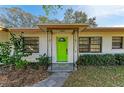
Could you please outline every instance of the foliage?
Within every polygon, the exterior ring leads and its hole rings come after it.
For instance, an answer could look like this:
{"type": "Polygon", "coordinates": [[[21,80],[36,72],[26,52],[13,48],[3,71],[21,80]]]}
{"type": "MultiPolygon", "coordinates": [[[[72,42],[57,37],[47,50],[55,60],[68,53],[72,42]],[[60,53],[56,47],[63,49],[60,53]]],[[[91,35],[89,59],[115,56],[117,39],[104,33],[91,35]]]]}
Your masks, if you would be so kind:
{"type": "Polygon", "coordinates": [[[57,13],[58,8],[59,9],[62,9],[62,5],[43,5],[42,7],[46,14],[47,15],[51,14],[49,13],[55,13],[53,14],[57,13]]]}
{"type": "Polygon", "coordinates": [[[94,17],[88,18],[88,15],[84,12],[76,10],[78,11],[74,11],[71,7],[70,9],[68,9],[65,11],[63,20],[59,21],[61,20],[55,19],[50,19],[46,16],[41,16],[39,17],[40,23],[58,23],[58,24],[62,23],[60,24],[65,23],[69,23],[67,24],[72,23],[86,23],[90,25],[88,26],[95,27],[97,26],[96,21],[96,17],[94,17]]]}
{"type": "Polygon", "coordinates": [[[1,42],[0,45],[0,62],[2,62],[6,64],[9,64],[10,62],[10,58],[11,60],[10,56],[11,48],[11,44],[8,42],[4,42],[6,43],[1,42]]]}
{"type": "MultiPolygon", "coordinates": [[[[27,65],[29,65],[27,61],[26,60],[22,60],[22,58],[28,56],[32,54],[30,53],[25,53],[24,46],[25,46],[24,43],[23,39],[22,34],[18,36],[17,36],[14,34],[10,32],[11,38],[10,37],[10,42],[2,43],[0,43],[0,62],[4,63],[6,65],[14,66],[18,69],[22,69],[26,68],[27,65]]],[[[40,55],[39,58],[35,59],[38,61],[34,67],[35,68],[40,67],[38,66],[43,66],[48,67],[50,64],[50,59],[45,53],[44,55],[40,55]]]]}
{"type": "Polygon", "coordinates": [[[96,21],[96,17],[92,17],[94,18],[89,18],[87,23],[92,27],[96,27],[97,26],[96,21]]]}
{"type": "Polygon", "coordinates": [[[74,17],[73,12],[74,12],[72,8],[71,9],[67,9],[65,13],[64,12],[64,17],[63,22],[66,23],[74,23],[74,19],[73,15],[74,17]]]}
{"type": "Polygon", "coordinates": [[[25,69],[28,64],[29,63],[25,60],[15,60],[15,67],[18,69],[25,69]]]}
{"type": "Polygon", "coordinates": [[[33,15],[30,13],[24,11],[20,8],[16,7],[11,7],[13,8],[0,8],[0,25],[2,25],[6,27],[32,27],[36,26],[37,22],[38,24],[38,20],[37,16],[33,15]]]}
{"type": "Polygon", "coordinates": [[[49,21],[48,17],[43,16],[39,16],[40,23],[48,23],[49,21]]]}
{"type": "Polygon", "coordinates": [[[25,53],[24,50],[23,46],[24,48],[24,46],[22,34],[18,36],[17,36],[14,34],[10,32],[11,38],[10,37],[10,42],[0,43],[0,61],[5,64],[8,65],[13,66],[11,65],[15,65],[17,69],[18,68],[23,68],[27,65],[27,61],[26,60],[22,60],[22,58],[27,56],[31,54],[32,53],[25,53]]]}
{"type": "Polygon", "coordinates": [[[33,69],[39,69],[40,64],[39,66],[38,62],[31,62],[27,64],[29,65],[28,66],[33,69]]]}
{"type": "Polygon", "coordinates": [[[124,54],[115,54],[115,56],[116,64],[120,65],[124,65],[124,54]]]}
{"type": "Polygon", "coordinates": [[[14,51],[13,56],[14,56],[18,59],[22,59],[20,58],[25,57],[27,56],[32,54],[30,53],[25,53],[24,46],[25,46],[22,34],[21,32],[21,35],[17,36],[15,34],[11,33],[9,34],[11,34],[11,38],[10,39],[11,43],[13,46],[14,51]]]}
{"type": "Polygon", "coordinates": [[[50,64],[50,58],[45,54],[41,55],[40,54],[39,58],[36,58],[36,60],[37,60],[39,65],[42,66],[46,66],[47,68],[50,64]]]}
{"type": "Polygon", "coordinates": [[[39,16],[39,20],[40,22],[38,23],[49,23],[53,24],[57,23],[61,23],[63,22],[57,19],[50,19],[47,17],[43,16],[39,16]]]}
{"type": "Polygon", "coordinates": [[[71,8],[66,10],[64,14],[64,18],[61,20],[54,18],[55,19],[51,19],[48,17],[52,14],[56,15],[54,14],[58,13],[59,8],[60,9],[63,9],[63,6],[61,5],[45,5],[41,6],[45,12],[46,15],[45,16],[39,15],[41,16],[36,16],[30,13],[26,12],[20,8],[16,7],[8,8],[0,8],[0,25],[7,27],[36,27],[38,23],[59,23],[57,24],[62,23],[86,23],[90,25],[91,27],[95,27],[97,26],[96,21],[96,17],[88,17],[88,15],[84,12],[77,10],[75,11],[71,8]]]}
{"type": "Polygon", "coordinates": [[[89,65],[95,65],[100,66],[115,65],[124,65],[124,54],[93,54],[87,55],[89,54],[85,55],[81,55],[78,60],[77,63],[77,65],[84,65],[82,66],[89,65]]]}
{"type": "Polygon", "coordinates": [[[45,69],[49,68],[48,67],[51,63],[50,57],[49,57],[45,54],[41,55],[40,54],[38,58],[36,58],[37,62],[31,62],[27,65],[33,69],[40,69],[42,67],[45,69]]]}
{"type": "MultiPolygon", "coordinates": [[[[40,16],[41,17],[42,17],[42,20],[39,21],[39,17],[25,11],[20,8],[16,7],[11,7],[13,8],[0,8],[0,24],[1,26],[10,27],[36,27],[37,25],[37,23],[43,22],[44,24],[45,17],[43,16],[40,16]]],[[[47,16],[52,13],[55,13],[53,14],[57,13],[57,10],[62,8],[62,6],[60,5],[56,5],[52,6],[48,5],[43,5],[42,7],[45,12],[47,16]]]]}
{"type": "Polygon", "coordinates": [[[74,11],[71,7],[71,9],[67,9],[64,15],[64,17],[63,22],[66,23],[86,23],[90,25],[92,27],[96,27],[97,26],[96,21],[96,17],[90,18],[88,18],[88,15],[84,12],[76,10],[78,11],[74,11]]]}
{"type": "Polygon", "coordinates": [[[77,23],[86,23],[87,21],[87,14],[85,12],[79,11],[75,11],[74,14],[74,22],[77,23]]]}
{"type": "Polygon", "coordinates": [[[24,50],[24,45],[25,47],[22,34],[18,36],[14,35],[16,34],[11,33],[10,32],[11,36],[10,40],[12,44],[14,47],[14,49],[13,47],[14,52],[12,56],[12,58],[15,60],[12,60],[16,63],[14,63],[17,68],[23,68],[27,65],[27,61],[26,60],[22,60],[22,58],[28,56],[32,54],[30,53],[25,53],[24,50]]]}

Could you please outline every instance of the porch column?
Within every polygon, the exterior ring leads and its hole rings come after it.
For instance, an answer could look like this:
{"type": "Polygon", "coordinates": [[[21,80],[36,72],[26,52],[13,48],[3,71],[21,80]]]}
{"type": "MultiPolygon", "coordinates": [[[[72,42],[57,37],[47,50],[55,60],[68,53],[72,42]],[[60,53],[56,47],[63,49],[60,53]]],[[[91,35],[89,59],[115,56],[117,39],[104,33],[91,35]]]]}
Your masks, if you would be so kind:
{"type": "Polygon", "coordinates": [[[73,34],[73,49],[74,47],[73,51],[74,59],[73,59],[75,63],[77,61],[78,57],[78,45],[79,47],[78,42],[78,29],[74,29],[73,34]]]}
{"type": "Polygon", "coordinates": [[[47,30],[47,55],[50,57],[52,57],[52,30],[47,30]]]}

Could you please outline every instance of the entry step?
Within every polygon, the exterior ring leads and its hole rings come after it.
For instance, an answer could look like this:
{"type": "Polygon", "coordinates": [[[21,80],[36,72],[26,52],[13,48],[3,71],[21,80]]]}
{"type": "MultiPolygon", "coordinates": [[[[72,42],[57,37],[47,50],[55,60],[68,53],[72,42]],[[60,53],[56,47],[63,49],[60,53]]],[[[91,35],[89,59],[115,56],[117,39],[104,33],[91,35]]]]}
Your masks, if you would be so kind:
{"type": "Polygon", "coordinates": [[[49,66],[48,71],[53,72],[63,72],[67,71],[68,72],[73,71],[75,67],[73,63],[53,63],[49,66]]]}

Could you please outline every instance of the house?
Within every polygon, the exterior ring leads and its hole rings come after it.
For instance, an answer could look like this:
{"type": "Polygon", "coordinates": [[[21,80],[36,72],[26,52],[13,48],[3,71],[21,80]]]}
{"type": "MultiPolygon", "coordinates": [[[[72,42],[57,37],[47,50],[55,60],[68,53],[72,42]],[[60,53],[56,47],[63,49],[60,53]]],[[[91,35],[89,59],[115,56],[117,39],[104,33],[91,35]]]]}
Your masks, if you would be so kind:
{"type": "MultiPolygon", "coordinates": [[[[41,24],[36,27],[38,28],[9,28],[9,32],[10,31],[18,35],[19,34],[22,32],[23,32],[24,39],[26,43],[27,50],[25,51],[31,51],[33,54],[30,56],[26,58],[26,59],[34,62],[36,57],[45,53],[49,56],[51,57],[51,62],[54,63],[72,63],[74,64],[77,60],[79,55],[82,54],[90,54],[97,53],[101,54],[106,53],[124,53],[124,27],[98,27],[92,28],[87,24],[41,24]]],[[[1,31],[0,34],[0,42],[4,42],[9,40],[10,36],[8,32],[4,31],[1,31]]]]}

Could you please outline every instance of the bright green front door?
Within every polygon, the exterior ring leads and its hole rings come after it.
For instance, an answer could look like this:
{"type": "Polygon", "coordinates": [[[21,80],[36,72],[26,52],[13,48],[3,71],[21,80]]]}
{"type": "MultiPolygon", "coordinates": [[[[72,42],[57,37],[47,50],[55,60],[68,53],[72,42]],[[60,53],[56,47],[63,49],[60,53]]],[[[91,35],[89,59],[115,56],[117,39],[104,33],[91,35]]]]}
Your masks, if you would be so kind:
{"type": "Polygon", "coordinates": [[[57,54],[57,62],[67,62],[68,58],[68,38],[66,37],[57,37],[56,40],[57,54]]]}

